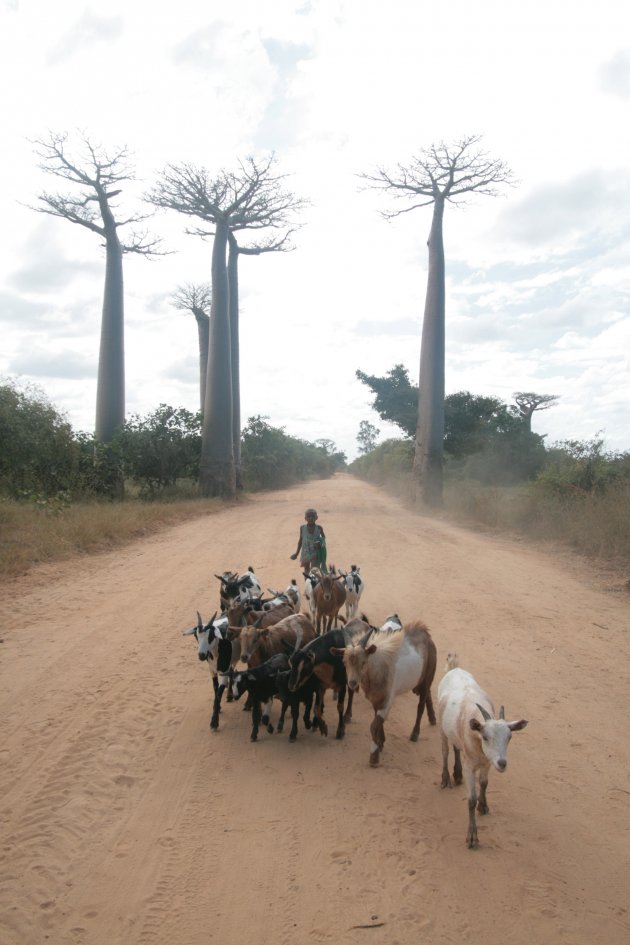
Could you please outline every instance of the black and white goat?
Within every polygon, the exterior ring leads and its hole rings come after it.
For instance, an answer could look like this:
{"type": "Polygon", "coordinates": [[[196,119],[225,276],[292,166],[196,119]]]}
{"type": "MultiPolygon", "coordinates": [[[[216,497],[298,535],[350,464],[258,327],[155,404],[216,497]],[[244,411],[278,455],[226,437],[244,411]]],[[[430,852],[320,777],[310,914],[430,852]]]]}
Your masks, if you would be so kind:
{"type": "Polygon", "coordinates": [[[227,699],[230,703],[233,699],[233,686],[232,682],[233,670],[240,657],[240,629],[230,628],[226,615],[216,619],[216,614],[204,625],[201,615],[197,611],[197,625],[182,632],[184,636],[194,635],[198,644],[198,657],[200,661],[207,661],[212,676],[214,699],[210,727],[214,730],[218,729],[222,697],[226,687],[228,691],[227,699]]]}
{"type": "Polygon", "coordinates": [[[356,616],[358,611],[359,602],[364,589],[364,580],[360,573],[360,567],[352,563],[349,572],[340,571],[343,577],[346,591],[345,608],[347,621],[356,616]]]}

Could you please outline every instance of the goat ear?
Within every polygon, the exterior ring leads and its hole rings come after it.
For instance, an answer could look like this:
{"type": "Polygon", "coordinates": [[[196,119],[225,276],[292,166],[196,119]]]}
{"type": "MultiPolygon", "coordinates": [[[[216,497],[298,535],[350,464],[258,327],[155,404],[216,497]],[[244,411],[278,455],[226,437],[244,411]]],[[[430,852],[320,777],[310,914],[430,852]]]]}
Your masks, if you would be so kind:
{"type": "Polygon", "coordinates": [[[343,657],[346,648],[338,647],[330,647],[330,654],[334,656],[339,656],[343,657]]]}
{"type": "Polygon", "coordinates": [[[366,655],[370,655],[374,653],[375,652],[377,648],[375,644],[370,644],[365,650],[366,655]]]}
{"type": "Polygon", "coordinates": [[[475,717],[472,717],[469,722],[470,728],[475,731],[480,731],[483,727],[482,723],[475,717]]]}
{"type": "Polygon", "coordinates": [[[509,727],[511,731],[518,731],[523,729],[528,725],[528,720],[519,720],[519,721],[508,723],[508,727],[509,727]]]}
{"type": "Polygon", "coordinates": [[[186,636],[195,634],[198,628],[197,627],[193,627],[184,631],[183,631],[182,635],[186,636]]]}

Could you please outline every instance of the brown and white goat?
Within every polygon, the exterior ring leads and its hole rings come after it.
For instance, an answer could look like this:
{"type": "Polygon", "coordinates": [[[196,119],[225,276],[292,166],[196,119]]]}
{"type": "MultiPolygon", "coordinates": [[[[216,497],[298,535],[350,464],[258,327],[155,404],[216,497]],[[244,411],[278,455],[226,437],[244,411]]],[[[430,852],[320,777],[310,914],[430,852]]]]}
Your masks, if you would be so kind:
{"type": "Polygon", "coordinates": [[[287,601],[269,610],[254,609],[250,600],[231,604],[227,612],[228,621],[231,626],[254,625],[264,628],[274,625],[286,617],[294,614],[295,610],[292,603],[287,601]]]}
{"type": "Polygon", "coordinates": [[[436,721],[430,691],[436,668],[436,647],[426,626],[420,621],[414,621],[403,626],[400,630],[376,632],[343,648],[332,650],[334,654],[342,655],[346,670],[349,688],[354,691],[360,686],[374,710],[374,717],[370,729],[372,740],[369,762],[373,766],[378,765],[385,740],[384,723],[398,694],[412,690],[419,697],[415,724],[409,740],[418,741],[421,719],[426,705],[429,722],[434,725],[436,721]]]}

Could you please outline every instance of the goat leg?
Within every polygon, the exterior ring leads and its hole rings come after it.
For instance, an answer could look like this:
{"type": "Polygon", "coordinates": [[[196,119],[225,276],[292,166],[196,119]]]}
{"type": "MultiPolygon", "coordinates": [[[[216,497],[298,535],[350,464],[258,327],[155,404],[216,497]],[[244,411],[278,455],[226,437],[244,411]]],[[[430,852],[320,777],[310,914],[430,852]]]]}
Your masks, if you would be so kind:
{"type": "Polygon", "coordinates": [[[344,717],[344,722],[349,723],[352,719],[352,710],[354,694],[354,691],[348,688],[348,700],[346,709],[344,717]]]}
{"type": "Polygon", "coordinates": [[[252,708],[252,729],[250,739],[253,742],[257,741],[258,733],[262,714],[260,702],[256,701],[253,701],[252,708]]]}
{"type": "Polygon", "coordinates": [[[481,770],[479,779],[480,787],[479,797],[476,810],[481,814],[485,815],[489,813],[489,807],[486,798],[486,793],[488,781],[488,773],[481,770]]]}
{"type": "Polygon", "coordinates": [[[213,710],[210,725],[211,729],[218,730],[219,724],[219,716],[221,709],[221,699],[226,686],[222,685],[217,688],[213,705],[213,710]]]}
{"type": "Polygon", "coordinates": [[[459,785],[462,783],[463,777],[461,759],[461,751],[454,747],[454,754],[455,758],[453,772],[453,776],[455,785],[459,785]]]}
{"type": "Polygon", "coordinates": [[[339,690],[337,696],[338,724],[336,735],[336,739],[340,740],[345,736],[344,710],[346,686],[342,685],[339,690]]]}

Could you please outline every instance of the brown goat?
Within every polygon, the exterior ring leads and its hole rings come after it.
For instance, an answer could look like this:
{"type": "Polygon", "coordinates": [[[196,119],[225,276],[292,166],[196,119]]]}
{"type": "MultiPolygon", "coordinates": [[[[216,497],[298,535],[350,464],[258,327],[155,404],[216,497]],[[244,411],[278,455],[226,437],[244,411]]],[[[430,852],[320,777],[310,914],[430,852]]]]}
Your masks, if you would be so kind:
{"type": "Polygon", "coordinates": [[[315,637],[315,630],[309,618],[302,614],[293,613],[275,624],[267,627],[250,626],[242,628],[240,636],[240,646],[241,660],[247,663],[250,668],[258,666],[274,655],[280,653],[286,653],[289,646],[294,647],[299,640],[300,646],[304,645],[315,637]]]}
{"type": "Polygon", "coordinates": [[[343,582],[343,575],[330,574],[324,574],[313,590],[313,597],[315,602],[316,630],[318,637],[322,632],[326,632],[337,626],[340,619],[345,624],[345,619],[338,613],[346,598],[346,591],[343,582]]]}

